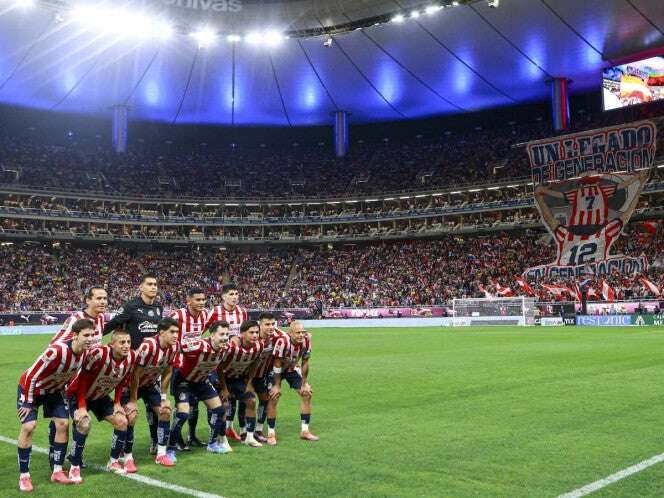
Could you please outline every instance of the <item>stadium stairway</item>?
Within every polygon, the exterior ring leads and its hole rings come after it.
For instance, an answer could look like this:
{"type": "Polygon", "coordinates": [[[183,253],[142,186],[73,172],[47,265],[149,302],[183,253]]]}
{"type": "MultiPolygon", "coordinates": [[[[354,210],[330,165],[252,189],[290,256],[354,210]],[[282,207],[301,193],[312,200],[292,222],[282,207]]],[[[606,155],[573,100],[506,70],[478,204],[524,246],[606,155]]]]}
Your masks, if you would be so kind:
{"type": "Polygon", "coordinates": [[[299,265],[303,259],[299,251],[291,267],[288,278],[285,285],[284,292],[287,293],[290,291],[293,282],[299,275],[299,265]]]}

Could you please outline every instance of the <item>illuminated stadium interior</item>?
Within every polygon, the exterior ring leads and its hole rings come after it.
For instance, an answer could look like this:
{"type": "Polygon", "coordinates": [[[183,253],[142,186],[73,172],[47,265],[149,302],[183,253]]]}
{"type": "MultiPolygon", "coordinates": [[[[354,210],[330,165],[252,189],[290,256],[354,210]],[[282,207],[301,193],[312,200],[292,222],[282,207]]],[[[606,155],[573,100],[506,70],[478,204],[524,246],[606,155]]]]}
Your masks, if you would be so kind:
{"type": "Polygon", "coordinates": [[[29,491],[55,498],[138,495],[143,498],[267,496],[458,497],[661,497],[664,484],[661,452],[664,302],[664,9],[660,0],[0,0],[0,347],[0,380],[0,455],[2,496],[24,496],[29,491]]]}

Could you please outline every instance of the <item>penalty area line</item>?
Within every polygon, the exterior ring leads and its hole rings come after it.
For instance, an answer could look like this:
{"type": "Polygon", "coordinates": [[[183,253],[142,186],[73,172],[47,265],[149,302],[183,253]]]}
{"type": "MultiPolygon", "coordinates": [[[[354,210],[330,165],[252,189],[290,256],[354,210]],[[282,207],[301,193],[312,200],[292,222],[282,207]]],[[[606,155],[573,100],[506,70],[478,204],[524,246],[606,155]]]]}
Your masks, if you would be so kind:
{"type": "MultiPolygon", "coordinates": [[[[120,475],[120,477],[135,481],[150,486],[165,489],[173,492],[198,498],[225,498],[219,495],[188,488],[162,481],[136,473],[132,474],[120,475]]],[[[88,467],[98,471],[107,472],[105,466],[100,465],[87,461],[88,467]]],[[[0,435],[0,442],[2,442],[16,446],[19,441],[0,435]]],[[[48,454],[48,449],[33,445],[32,450],[37,453],[48,454]]]]}
{"type": "Polygon", "coordinates": [[[609,485],[639,472],[664,461],[664,453],[662,453],[645,460],[619,471],[604,478],[586,485],[570,492],[558,496],[558,498],[579,498],[585,496],[601,489],[609,485]]]}

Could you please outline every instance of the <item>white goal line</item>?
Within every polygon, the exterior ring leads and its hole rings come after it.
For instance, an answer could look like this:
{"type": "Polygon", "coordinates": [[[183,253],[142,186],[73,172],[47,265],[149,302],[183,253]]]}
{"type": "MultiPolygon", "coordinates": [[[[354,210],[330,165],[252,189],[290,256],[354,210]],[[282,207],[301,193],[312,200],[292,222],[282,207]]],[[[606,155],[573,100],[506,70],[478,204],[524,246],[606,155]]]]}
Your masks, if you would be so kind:
{"type": "MultiPolygon", "coordinates": [[[[225,498],[219,495],[192,489],[162,481],[138,474],[126,474],[120,476],[146,485],[164,489],[177,493],[198,498],[225,498]]],[[[88,467],[98,471],[107,472],[105,467],[85,460],[88,467]]],[[[0,435],[0,442],[2,442],[16,446],[19,441],[0,435]]],[[[33,445],[32,450],[37,453],[48,454],[48,449],[33,445]]]]}

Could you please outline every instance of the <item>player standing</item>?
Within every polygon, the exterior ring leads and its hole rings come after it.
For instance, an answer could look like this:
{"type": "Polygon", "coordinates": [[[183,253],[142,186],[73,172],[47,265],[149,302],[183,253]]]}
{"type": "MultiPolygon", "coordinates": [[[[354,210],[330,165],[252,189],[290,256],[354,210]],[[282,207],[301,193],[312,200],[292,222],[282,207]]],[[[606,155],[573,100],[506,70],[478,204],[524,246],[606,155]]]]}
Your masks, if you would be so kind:
{"type": "MultiPolygon", "coordinates": [[[[122,404],[126,413],[136,412],[136,404],[139,397],[144,401],[146,407],[152,411],[158,420],[158,449],[155,463],[169,467],[175,464],[166,456],[171,410],[171,406],[167,395],[172,373],[173,365],[177,359],[179,350],[177,342],[178,334],[178,325],[176,321],[170,318],[165,318],[158,325],[158,336],[146,338],[136,351],[136,363],[133,371],[129,390],[125,392],[122,398],[122,404]]],[[[137,471],[132,454],[134,438],[134,427],[136,418],[129,422],[124,450],[124,468],[129,474],[137,471]]]]}
{"type": "MultiPolygon", "coordinates": [[[[218,320],[222,320],[228,322],[230,326],[230,337],[237,336],[240,332],[240,327],[242,323],[248,319],[248,311],[243,307],[238,304],[240,296],[237,284],[230,282],[222,286],[221,293],[222,301],[221,305],[214,306],[208,317],[208,325],[218,320]]],[[[244,402],[237,402],[233,401],[230,405],[227,417],[227,426],[226,435],[230,438],[239,441],[241,440],[240,436],[236,433],[232,426],[237,404],[238,419],[241,430],[245,425],[245,420],[246,406],[244,402]]]]}
{"type": "MultiPolygon", "coordinates": [[[[90,428],[90,419],[88,409],[97,416],[98,421],[107,420],[114,428],[109,461],[106,469],[114,473],[122,474],[127,473],[118,460],[124,448],[128,423],[128,418],[120,403],[122,394],[128,383],[137,354],[131,350],[131,340],[128,332],[118,329],[113,332],[111,341],[108,345],[96,347],[90,350],[82,366],[68,387],[66,393],[69,398],[70,408],[75,425],[73,429],[73,445],[71,455],[71,466],[69,480],[76,484],[81,483],[80,466],[86,441],[90,428]],[[114,401],[107,395],[115,389],[114,401]]],[[[135,414],[127,414],[131,419],[135,414]]]]}
{"type": "Polygon", "coordinates": [[[62,484],[70,484],[69,480],[62,470],[68,442],[68,407],[63,394],[66,383],[74,376],[84,361],[86,352],[92,344],[95,338],[94,324],[88,320],[76,320],[69,328],[71,340],[50,345],[28,369],[21,376],[17,392],[17,409],[21,427],[17,445],[20,472],[19,487],[21,491],[32,491],[33,487],[29,470],[33,434],[36,427],[39,406],[43,407],[44,417],[51,417],[55,430],[52,447],[49,452],[53,454],[53,470],[50,481],[62,484]]]}
{"type": "Polygon", "coordinates": [[[90,320],[94,326],[95,334],[93,346],[102,344],[102,337],[105,325],[105,314],[108,302],[107,292],[102,286],[96,285],[88,289],[85,294],[85,298],[86,306],[85,310],[74,312],[64,323],[62,327],[51,340],[51,344],[58,342],[68,342],[73,338],[72,327],[75,322],[82,319],[90,320]]]}
{"type": "MultiPolygon", "coordinates": [[[[95,334],[93,340],[92,346],[101,345],[103,333],[105,325],[105,314],[108,302],[107,292],[101,285],[94,285],[87,290],[85,294],[86,309],[81,311],[77,311],[70,315],[64,323],[62,327],[51,340],[51,345],[60,342],[67,342],[73,339],[72,327],[75,322],[82,319],[90,320],[94,326],[95,334]]],[[[49,425],[48,435],[49,441],[49,461],[53,467],[53,459],[52,450],[56,429],[55,424],[52,419],[49,425]]]]}
{"type": "Polygon", "coordinates": [[[319,437],[310,432],[309,427],[311,415],[311,402],[313,391],[308,382],[309,366],[311,351],[311,337],[304,329],[301,323],[297,321],[292,321],[287,338],[281,336],[275,343],[272,385],[270,389],[270,402],[268,406],[268,445],[276,445],[276,428],[277,407],[281,392],[281,380],[285,379],[291,388],[297,391],[300,397],[301,430],[300,439],[312,441],[318,441],[319,437]]]}
{"type": "MultiPolygon", "coordinates": [[[[178,327],[178,342],[180,346],[186,342],[199,340],[205,330],[208,323],[208,316],[209,312],[205,309],[206,299],[205,291],[200,288],[191,288],[187,294],[187,306],[179,309],[170,316],[177,321],[178,327]]],[[[189,404],[191,410],[188,418],[189,432],[189,437],[186,443],[183,441],[179,442],[183,450],[188,450],[190,446],[205,446],[196,436],[196,430],[199,414],[199,400],[195,399],[194,395],[190,394],[189,404]]]]}
{"type": "Polygon", "coordinates": [[[239,300],[239,289],[237,284],[231,282],[223,285],[221,290],[222,304],[214,306],[208,317],[208,325],[219,320],[226,321],[230,327],[230,337],[240,334],[240,325],[248,319],[248,311],[243,307],[238,304],[239,300]]]}
{"type": "Polygon", "coordinates": [[[220,383],[223,397],[229,399],[231,404],[235,401],[243,401],[246,405],[247,434],[243,442],[252,447],[259,447],[263,445],[255,439],[254,434],[256,423],[256,411],[255,394],[248,387],[257,369],[262,347],[259,341],[259,324],[253,320],[247,320],[240,325],[240,335],[231,339],[226,359],[224,363],[220,377],[220,383]]]}
{"type": "MultiPolygon", "coordinates": [[[[157,327],[162,318],[164,308],[157,301],[158,288],[156,276],[150,272],[142,276],[139,288],[140,296],[126,302],[104,328],[104,335],[120,327],[128,331],[131,337],[131,349],[136,350],[145,338],[157,335],[157,327]]],[[[150,454],[157,454],[157,419],[150,407],[146,407],[146,415],[149,427],[151,438],[150,454]]]]}
{"type": "Polygon", "coordinates": [[[174,372],[171,388],[176,401],[176,412],[171,430],[167,454],[170,461],[176,462],[175,448],[182,428],[189,415],[189,397],[193,394],[197,399],[204,402],[208,410],[208,421],[210,428],[210,434],[207,450],[213,453],[226,453],[232,451],[226,439],[222,434],[225,423],[225,411],[218,393],[212,384],[209,376],[219,368],[223,361],[228,349],[229,326],[227,322],[219,321],[211,324],[209,328],[210,336],[206,339],[202,339],[185,342],[181,345],[177,368],[174,372]]]}

